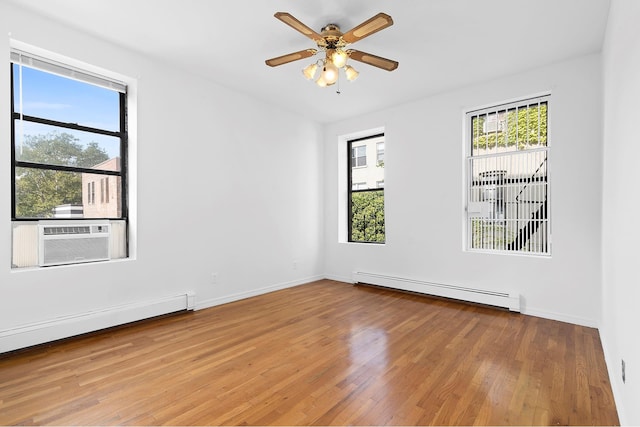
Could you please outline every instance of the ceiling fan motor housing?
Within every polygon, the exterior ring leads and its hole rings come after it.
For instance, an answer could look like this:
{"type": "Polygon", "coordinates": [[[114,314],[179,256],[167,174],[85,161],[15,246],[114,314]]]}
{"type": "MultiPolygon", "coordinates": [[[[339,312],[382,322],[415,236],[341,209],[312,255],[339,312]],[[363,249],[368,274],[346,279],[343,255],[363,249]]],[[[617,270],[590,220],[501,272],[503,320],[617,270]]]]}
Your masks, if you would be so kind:
{"type": "MultiPolygon", "coordinates": [[[[328,24],[322,28],[321,33],[325,43],[325,47],[329,49],[334,49],[337,47],[342,47],[346,44],[340,40],[343,34],[340,30],[339,26],[335,24],[328,24]]],[[[320,45],[323,43],[319,43],[319,47],[320,45]]]]}

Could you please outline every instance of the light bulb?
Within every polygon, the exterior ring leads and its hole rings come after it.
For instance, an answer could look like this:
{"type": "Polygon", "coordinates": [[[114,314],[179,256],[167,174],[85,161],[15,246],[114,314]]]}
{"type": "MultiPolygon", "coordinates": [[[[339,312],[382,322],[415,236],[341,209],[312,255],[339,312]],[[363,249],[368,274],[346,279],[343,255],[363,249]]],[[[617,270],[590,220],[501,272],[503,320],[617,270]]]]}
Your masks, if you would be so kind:
{"type": "Polygon", "coordinates": [[[322,75],[322,77],[327,85],[331,85],[335,83],[338,79],[339,75],[339,70],[332,62],[326,62],[322,75]]]}
{"type": "Polygon", "coordinates": [[[345,66],[348,58],[348,54],[341,49],[337,49],[332,53],[331,58],[333,63],[336,67],[341,68],[345,66]]]}
{"type": "Polygon", "coordinates": [[[346,66],[344,70],[345,70],[345,73],[347,80],[352,81],[353,81],[358,77],[359,73],[359,72],[354,69],[354,68],[350,66],[346,66]]]}
{"type": "Polygon", "coordinates": [[[318,67],[317,63],[313,63],[306,67],[302,70],[303,74],[308,80],[312,80],[314,77],[318,67]]]}

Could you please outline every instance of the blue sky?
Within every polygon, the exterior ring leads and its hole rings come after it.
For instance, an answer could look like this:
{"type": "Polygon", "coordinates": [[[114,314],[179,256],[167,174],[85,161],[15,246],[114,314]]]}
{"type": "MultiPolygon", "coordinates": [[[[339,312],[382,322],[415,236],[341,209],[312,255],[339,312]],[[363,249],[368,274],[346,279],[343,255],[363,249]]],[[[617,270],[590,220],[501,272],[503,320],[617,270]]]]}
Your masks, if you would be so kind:
{"type": "MultiPolygon", "coordinates": [[[[20,68],[19,64],[14,64],[14,106],[16,113],[22,110],[25,115],[35,116],[67,123],[75,123],[91,127],[115,131],[119,130],[119,96],[118,92],[23,66],[21,71],[22,79],[22,91],[20,89],[20,68]],[[22,92],[22,104],[19,97],[22,92]]],[[[98,142],[103,149],[112,157],[119,155],[119,140],[115,138],[25,122],[22,128],[26,136],[40,133],[61,132],[71,133],[78,139],[80,144],[85,145],[91,142],[98,142]]],[[[16,132],[20,132],[21,125],[16,123],[16,132]]]]}

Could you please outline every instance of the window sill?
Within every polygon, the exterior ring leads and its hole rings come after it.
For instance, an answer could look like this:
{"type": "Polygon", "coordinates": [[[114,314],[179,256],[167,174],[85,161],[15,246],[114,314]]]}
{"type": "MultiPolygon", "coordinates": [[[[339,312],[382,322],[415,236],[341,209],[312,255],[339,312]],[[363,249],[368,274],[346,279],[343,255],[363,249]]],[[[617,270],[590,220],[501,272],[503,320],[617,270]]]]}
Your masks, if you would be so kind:
{"type": "Polygon", "coordinates": [[[111,264],[135,261],[135,258],[130,257],[126,258],[122,258],[100,261],[93,261],[87,262],[66,264],[46,266],[13,267],[10,268],[10,274],[17,273],[42,271],[65,268],[72,268],[82,266],[88,266],[106,264],[111,264]]]}

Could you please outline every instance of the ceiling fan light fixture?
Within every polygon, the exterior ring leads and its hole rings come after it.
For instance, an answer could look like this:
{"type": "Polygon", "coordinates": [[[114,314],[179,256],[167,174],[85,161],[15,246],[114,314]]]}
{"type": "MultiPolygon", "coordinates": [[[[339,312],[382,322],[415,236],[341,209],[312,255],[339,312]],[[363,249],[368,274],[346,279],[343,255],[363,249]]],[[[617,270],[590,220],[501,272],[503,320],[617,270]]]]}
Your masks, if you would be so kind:
{"type": "MultiPolygon", "coordinates": [[[[272,58],[265,61],[267,66],[274,67],[313,56],[322,51],[326,56],[303,68],[302,72],[306,79],[313,81],[320,87],[325,87],[333,85],[339,81],[340,69],[344,71],[346,78],[350,81],[357,80],[359,72],[346,63],[350,60],[367,64],[388,71],[393,71],[399,66],[398,62],[361,51],[352,49],[348,46],[392,25],[394,20],[388,15],[382,12],[365,21],[348,31],[343,33],[337,24],[328,24],[318,33],[287,12],[276,12],[274,17],[315,42],[317,48],[306,49],[272,58]],[[321,72],[317,71],[322,68],[321,72]]],[[[337,93],[341,93],[338,87],[337,93]]]]}
{"type": "Polygon", "coordinates": [[[304,76],[309,80],[315,79],[314,78],[318,67],[317,63],[313,63],[305,67],[302,71],[304,76]]]}
{"type": "Polygon", "coordinates": [[[354,81],[359,76],[359,72],[356,70],[351,66],[347,65],[344,69],[347,80],[352,81],[354,81]]]}

